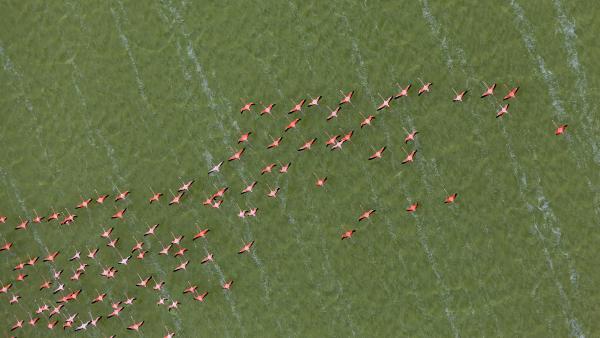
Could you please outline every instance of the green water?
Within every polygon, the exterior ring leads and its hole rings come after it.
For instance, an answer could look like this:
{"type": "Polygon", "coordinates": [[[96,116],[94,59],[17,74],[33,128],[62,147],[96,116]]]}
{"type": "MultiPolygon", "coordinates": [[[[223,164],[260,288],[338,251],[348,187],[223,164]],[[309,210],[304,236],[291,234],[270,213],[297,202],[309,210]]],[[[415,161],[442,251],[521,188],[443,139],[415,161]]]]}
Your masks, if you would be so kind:
{"type": "MultiPolygon", "coordinates": [[[[122,311],[120,319],[104,319],[84,334],[93,337],[132,335],[124,329],[135,321],[146,320],[140,335],[161,337],[169,329],[179,337],[220,336],[373,337],[521,336],[532,337],[598,336],[599,294],[595,244],[599,238],[600,188],[597,111],[598,93],[598,12],[592,2],[520,3],[348,1],[316,2],[171,1],[79,2],[6,1],[0,2],[0,213],[10,219],[0,226],[0,242],[14,241],[13,250],[0,253],[0,282],[14,284],[8,295],[0,294],[0,331],[7,332],[17,319],[27,320],[39,304],[56,302],[50,290],[37,290],[54,268],[63,270],[67,290],[84,289],[76,302],[67,303],[62,314],[80,313],[77,321],[112,312],[110,302],[136,296],[136,302],[122,311]],[[79,216],[73,225],[31,224],[27,231],[13,231],[20,218],[47,215],[51,209],[74,212],[79,216]],[[99,247],[100,251],[78,283],[67,279],[78,264],[67,260],[75,252],[99,247]],[[55,265],[40,262],[26,269],[26,282],[16,282],[12,267],[24,259],[61,250],[55,265]],[[118,190],[132,190],[127,200],[74,211],[81,198],[97,197],[96,191],[114,196],[118,190]],[[321,107],[302,109],[297,129],[282,132],[293,116],[286,114],[295,101],[322,94],[321,107]],[[206,176],[207,170],[239,149],[238,136],[253,131],[241,161],[225,163],[219,175],[206,176]],[[174,235],[185,235],[182,245],[189,249],[184,259],[157,255],[174,235]],[[399,92],[396,83],[413,85],[409,97],[394,101],[391,109],[374,113],[382,98],[399,92]],[[339,153],[323,147],[328,134],[344,134],[354,128],[355,134],[339,153]],[[149,252],[143,261],[132,259],[127,267],[115,264],[140,239],[149,252]],[[521,88],[505,117],[494,119],[501,97],[513,85],[521,88]],[[230,186],[220,209],[205,208],[200,202],[223,186],[230,186]],[[337,119],[324,120],[342,97],[339,91],[357,90],[351,104],[343,107],[337,119]],[[197,179],[179,206],[166,205],[182,181],[197,179]],[[137,288],[138,275],[166,282],[164,293],[137,288]],[[260,174],[260,169],[271,162],[292,163],[288,174],[260,174]],[[210,293],[202,304],[182,292],[191,283],[210,293]],[[99,235],[104,227],[114,227],[113,236],[121,238],[115,251],[99,235]],[[498,83],[496,98],[481,100],[482,81],[498,83]],[[178,311],[155,305],[160,295],[181,301],[178,311]],[[98,275],[106,265],[118,268],[117,279],[107,280],[98,275]],[[419,78],[434,83],[430,93],[418,98],[419,78]],[[239,219],[237,211],[258,206],[258,217],[239,219]],[[470,89],[463,103],[452,104],[453,90],[470,89]],[[404,145],[405,128],[419,130],[414,144],[404,145]],[[419,149],[414,164],[400,165],[406,151],[419,149]],[[297,152],[296,148],[315,136],[319,142],[308,152],[297,152]],[[370,221],[358,223],[356,218],[366,209],[377,209],[370,221]],[[153,190],[166,193],[160,204],[147,205],[153,190]],[[382,160],[366,161],[375,149],[388,146],[382,160]],[[376,114],[372,127],[359,128],[362,115],[376,114]],[[192,236],[208,224],[208,240],[191,241],[192,236]],[[569,123],[565,136],[554,136],[554,123],[569,123]],[[254,113],[238,114],[245,101],[257,102],[254,113]],[[149,224],[160,223],[156,237],[142,237],[149,224]],[[251,254],[237,255],[240,246],[255,239],[251,254]],[[255,114],[271,102],[277,103],[272,116],[255,114]],[[252,194],[238,194],[252,180],[260,181],[252,194]],[[125,205],[129,209],[121,222],[109,217],[125,205]],[[98,292],[110,293],[103,304],[89,304],[98,292]],[[265,197],[268,187],[281,187],[277,200],[265,197]],[[282,146],[269,151],[264,147],[283,134],[282,146]],[[214,253],[216,264],[199,264],[208,251],[214,253]],[[455,205],[441,203],[452,191],[459,194],[455,205]],[[189,258],[187,271],[172,273],[172,268],[189,258]],[[221,290],[222,279],[236,280],[230,292],[221,290]],[[316,177],[329,177],[325,188],[314,187],[316,177]],[[421,207],[412,215],[403,210],[417,200],[421,207]],[[356,228],[353,238],[340,242],[341,233],[356,228]],[[23,297],[17,305],[7,304],[13,292],[23,297]],[[565,28],[574,23],[576,36],[565,28]]],[[[27,326],[15,332],[18,336],[64,336],[63,328],[47,331],[45,313],[35,329],[27,326]]]]}

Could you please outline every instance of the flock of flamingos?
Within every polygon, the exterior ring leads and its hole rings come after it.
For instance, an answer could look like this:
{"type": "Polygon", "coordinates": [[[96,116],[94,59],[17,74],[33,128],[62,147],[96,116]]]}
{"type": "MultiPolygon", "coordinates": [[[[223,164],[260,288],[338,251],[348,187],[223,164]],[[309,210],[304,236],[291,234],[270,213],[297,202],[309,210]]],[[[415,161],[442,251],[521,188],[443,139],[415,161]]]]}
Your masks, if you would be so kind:
{"type": "MultiPolygon", "coordinates": [[[[63,330],[83,331],[92,329],[101,324],[101,320],[108,321],[118,317],[136,302],[136,297],[119,298],[108,295],[109,291],[102,292],[78,289],[74,284],[80,285],[78,281],[85,278],[87,268],[93,261],[102,267],[99,275],[106,278],[108,283],[126,270],[131,258],[142,260],[148,255],[172,255],[179,258],[171,273],[183,273],[189,264],[211,264],[214,255],[207,251],[206,256],[196,261],[190,259],[187,247],[191,242],[208,237],[209,229],[205,228],[191,235],[173,235],[157,253],[145,249],[146,241],[137,241],[127,256],[116,262],[97,262],[98,248],[73,252],[64,257],[60,251],[47,252],[44,257],[30,256],[25,260],[20,260],[14,252],[13,242],[5,242],[0,248],[0,255],[10,255],[10,259],[16,261],[12,272],[2,272],[0,279],[0,297],[10,305],[18,304],[25,297],[34,299],[38,307],[29,309],[29,318],[15,318],[15,324],[8,330],[15,332],[37,329],[44,325],[49,331],[61,326],[63,330]],[[49,264],[49,275],[39,276],[43,282],[39,287],[39,295],[20,293],[21,286],[27,284],[29,275],[34,272],[31,267],[37,264],[49,264]],[[69,305],[75,302],[90,304],[90,317],[68,312],[69,305]],[[99,312],[98,303],[109,302],[111,311],[99,312]],[[40,299],[56,299],[51,302],[45,302],[40,299]]],[[[118,191],[113,198],[107,194],[100,194],[95,198],[83,199],[74,209],[93,208],[94,204],[114,203],[118,211],[110,217],[115,223],[127,218],[127,208],[124,203],[129,197],[130,191],[118,191]]],[[[54,222],[64,225],[75,223],[78,216],[65,209],[66,213],[53,211],[47,216],[36,215],[33,219],[20,218],[16,225],[15,230],[26,231],[33,223],[54,222]]],[[[334,151],[342,151],[343,145],[353,137],[355,130],[349,130],[346,134],[329,136],[324,145],[334,151]]],[[[181,291],[184,296],[198,302],[206,302],[208,293],[189,282],[181,291]]],[[[120,247],[119,239],[113,231],[114,227],[103,228],[99,236],[105,241],[106,250],[114,250],[120,247]]],[[[289,109],[288,114],[299,115],[303,110],[320,105],[322,96],[302,100],[289,109]]],[[[223,187],[203,200],[203,205],[216,209],[220,207],[229,188],[223,187]]],[[[388,109],[394,100],[409,96],[410,83],[397,93],[386,98],[376,108],[377,112],[388,109]]],[[[138,288],[161,291],[165,283],[149,276],[139,277],[138,288]]],[[[194,179],[182,184],[175,195],[168,202],[169,206],[179,204],[192,187],[194,179]]],[[[332,120],[338,116],[340,109],[351,102],[355,91],[343,95],[336,108],[328,113],[326,120],[332,120]]],[[[163,298],[158,293],[157,305],[171,311],[178,310],[179,300],[163,298]]],[[[144,235],[144,239],[158,238],[159,224],[149,226],[144,235]]],[[[298,151],[310,151],[317,141],[315,137],[299,145],[298,151]]],[[[239,218],[257,217],[257,207],[246,210],[239,210],[239,218]]],[[[375,119],[375,115],[361,116],[360,128],[370,127],[375,119]]],[[[163,193],[152,192],[148,200],[149,204],[163,203],[163,193]]],[[[141,331],[145,320],[132,320],[126,330],[141,331]]],[[[376,161],[383,157],[387,146],[382,146],[366,159],[376,161]]],[[[495,94],[496,84],[488,85],[484,83],[486,89],[481,95],[482,100],[495,94]]],[[[229,162],[242,160],[246,148],[242,147],[226,160],[229,162]]],[[[296,117],[282,131],[287,132],[301,125],[302,117],[296,117]]],[[[358,222],[368,219],[374,215],[375,209],[369,209],[358,215],[358,222]]],[[[415,159],[417,149],[408,152],[402,164],[410,165],[415,159]]],[[[422,83],[417,95],[425,95],[431,91],[432,83],[422,83]]],[[[218,175],[225,161],[220,161],[209,170],[208,175],[218,175]]],[[[258,182],[254,181],[241,189],[238,193],[251,194],[258,182]]],[[[279,136],[266,146],[267,150],[277,148],[283,140],[283,136],[279,136]]],[[[252,113],[256,103],[248,102],[240,109],[240,113],[252,113]]],[[[503,97],[504,101],[514,99],[520,87],[514,87],[503,97]]],[[[452,102],[462,103],[468,91],[464,90],[454,95],[452,102]]],[[[510,104],[504,103],[495,114],[498,119],[508,112],[510,104]]],[[[253,240],[239,248],[238,255],[252,251],[253,240]]],[[[251,142],[252,131],[248,132],[239,137],[238,144],[251,142]]],[[[266,189],[266,197],[277,198],[280,187],[266,189]]],[[[224,292],[231,292],[234,280],[228,280],[220,285],[224,292]]],[[[408,143],[415,140],[418,130],[408,132],[403,142],[408,143]]],[[[271,173],[278,164],[272,163],[261,169],[261,175],[271,173]]],[[[259,115],[272,114],[275,104],[269,104],[260,111],[259,115]]],[[[442,201],[447,204],[454,203],[458,195],[455,191],[442,201]]],[[[279,164],[278,172],[284,174],[289,171],[291,163],[279,164]]],[[[342,240],[351,238],[357,230],[349,229],[341,234],[342,240]]],[[[327,184],[327,177],[319,177],[314,185],[319,188],[327,184]]],[[[564,134],[567,124],[556,126],[555,135],[564,134]]],[[[418,202],[407,207],[406,212],[417,212],[418,202]]],[[[176,334],[167,329],[164,338],[172,338],[176,334]]],[[[5,216],[0,216],[0,223],[6,223],[10,220],[5,216]]],[[[6,230],[2,230],[3,234],[9,235],[6,230]]]]}

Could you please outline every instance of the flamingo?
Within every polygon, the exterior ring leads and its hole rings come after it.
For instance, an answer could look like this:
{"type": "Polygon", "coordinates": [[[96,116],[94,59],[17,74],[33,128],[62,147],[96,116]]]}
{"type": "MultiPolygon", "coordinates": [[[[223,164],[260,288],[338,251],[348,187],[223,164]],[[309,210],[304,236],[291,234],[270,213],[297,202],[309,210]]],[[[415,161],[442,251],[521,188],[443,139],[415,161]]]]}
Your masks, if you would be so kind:
{"type": "Polygon", "coordinates": [[[54,262],[54,261],[59,254],[59,251],[57,251],[55,252],[50,254],[43,259],[44,262],[54,262]]]}
{"type": "Polygon", "coordinates": [[[33,223],[37,223],[38,224],[42,222],[45,217],[43,216],[39,216],[36,211],[35,214],[36,212],[36,216],[32,221],[33,223]]]}
{"type": "Polygon", "coordinates": [[[488,96],[493,95],[493,93],[496,87],[496,83],[494,83],[490,86],[488,86],[484,81],[484,85],[486,86],[486,90],[483,94],[482,92],[481,98],[484,98],[488,96]]]}
{"type": "Polygon", "coordinates": [[[418,96],[421,96],[422,94],[430,92],[430,87],[433,83],[430,82],[424,83],[421,81],[422,82],[422,86],[419,90],[418,92],[418,96]]]}
{"type": "Polygon", "coordinates": [[[295,112],[300,112],[306,100],[304,99],[303,99],[293,107],[288,113],[288,114],[297,113],[295,112]]]}
{"type": "Polygon", "coordinates": [[[446,199],[444,201],[445,204],[449,204],[454,202],[458,195],[457,193],[454,193],[446,197],[446,199]]]}
{"type": "Polygon", "coordinates": [[[337,106],[335,110],[331,110],[329,107],[330,111],[330,112],[326,120],[329,121],[334,118],[337,118],[338,116],[339,111],[341,110],[341,106],[337,106]]]}
{"type": "Polygon", "coordinates": [[[282,166],[281,167],[279,171],[279,173],[287,173],[289,168],[290,167],[292,163],[290,162],[288,162],[288,163],[282,166]]]}
{"type": "Polygon", "coordinates": [[[244,134],[242,134],[238,140],[238,144],[243,142],[247,142],[249,138],[249,136],[253,133],[251,132],[251,131],[244,134]]]}
{"type": "Polygon", "coordinates": [[[407,157],[400,163],[405,164],[411,162],[413,162],[414,158],[414,157],[416,154],[417,150],[414,150],[407,154],[407,157]]]}
{"type": "Polygon", "coordinates": [[[245,111],[251,112],[249,111],[251,111],[251,107],[255,105],[255,103],[253,102],[248,102],[250,103],[246,103],[240,110],[240,114],[241,114],[245,111]]]}
{"type": "Polygon", "coordinates": [[[514,87],[504,96],[503,100],[507,100],[510,99],[515,98],[517,93],[519,89],[519,87],[514,87]]]}
{"type": "Polygon", "coordinates": [[[87,199],[81,200],[83,201],[74,208],[76,209],[87,208],[89,204],[92,200],[91,198],[87,199]]]}
{"type": "Polygon", "coordinates": [[[275,148],[279,146],[282,139],[282,137],[278,137],[278,138],[273,140],[272,143],[267,146],[267,149],[270,149],[275,148]]]}
{"type": "Polygon", "coordinates": [[[351,229],[353,230],[349,230],[343,233],[341,237],[342,240],[346,239],[351,238],[356,231],[357,230],[351,229]]]}
{"type": "Polygon", "coordinates": [[[180,193],[174,196],[173,197],[169,203],[169,205],[178,204],[180,204],[180,201],[184,194],[184,192],[180,192],[180,193]]]}
{"type": "Polygon", "coordinates": [[[260,115],[269,114],[271,114],[271,111],[276,104],[274,103],[272,103],[270,104],[263,109],[260,113],[260,115]]]}
{"type": "Polygon", "coordinates": [[[248,193],[252,192],[254,187],[256,186],[257,182],[256,180],[249,185],[244,188],[241,193],[242,194],[248,193]]]}
{"type": "Polygon", "coordinates": [[[296,128],[296,124],[301,120],[301,118],[297,118],[288,124],[284,130],[284,132],[287,132],[289,129],[296,128]]]}
{"type": "Polygon", "coordinates": [[[377,111],[379,111],[385,108],[389,108],[390,106],[390,102],[393,98],[393,96],[389,96],[388,98],[384,99],[382,97],[383,101],[377,108],[377,111]]]}
{"type": "Polygon", "coordinates": [[[508,113],[509,104],[505,104],[505,105],[500,107],[502,108],[497,112],[496,117],[497,118],[502,116],[507,113],[508,113]]]}
{"type": "Polygon", "coordinates": [[[323,96],[318,96],[314,98],[311,98],[311,99],[307,106],[310,107],[319,105],[319,102],[322,97],[323,96]]]}
{"type": "Polygon", "coordinates": [[[407,136],[405,137],[404,142],[406,144],[410,141],[414,141],[414,139],[416,135],[418,132],[417,130],[413,130],[413,131],[409,133],[407,131],[407,136]]]}
{"type": "Polygon", "coordinates": [[[375,119],[375,116],[371,115],[369,115],[369,116],[365,118],[361,121],[360,126],[361,130],[364,126],[371,126],[371,121],[375,119]]]}
{"type": "Polygon", "coordinates": [[[469,91],[467,90],[463,90],[462,92],[458,93],[455,92],[455,96],[452,101],[455,102],[462,102],[465,94],[469,91]]]}
{"type": "Polygon", "coordinates": [[[121,192],[116,196],[115,201],[115,202],[118,201],[123,200],[127,197],[130,192],[131,191],[123,191],[125,192],[121,192]]]}
{"type": "Polygon", "coordinates": [[[354,94],[354,92],[356,91],[352,90],[342,98],[339,104],[340,105],[347,103],[351,103],[351,99],[354,94]]]}
{"type": "Polygon", "coordinates": [[[185,260],[187,261],[182,262],[174,268],[173,272],[176,272],[182,270],[186,270],[188,263],[189,265],[189,260],[185,260]]]}
{"type": "Polygon", "coordinates": [[[412,85],[409,83],[406,87],[402,88],[398,83],[397,85],[401,90],[399,93],[394,96],[394,99],[398,99],[399,98],[408,96],[408,92],[412,85]]]}
{"type": "Polygon", "coordinates": [[[213,254],[211,253],[207,253],[207,255],[201,260],[201,264],[204,264],[210,261],[213,261],[213,254]]]}
{"type": "Polygon", "coordinates": [[[368,158],[368,160],[379,159],[383,156],[382,155],[386,148],[386,146],[384,146],[378,150],[372,155],[368,158]]]}
{"type": "Polygon", "coordinates": [[[125,212],[126,212],[127,208],[123,208],[125,209],[120,210],[111,217],[113,219],[122,219],[125,212]]]}
{"type": "Polygon", "coordinates": [[[235,153],[230,157],[229,157],[228,161],[240,160],[241,157],[245,150],[245,148],[243,148],[241,149],[235,153]]]}
{"type": "Polygon", "coordinates": [[[58,220],[58,218],[59,218],[61,214],[57,212],[53,212],[49,217],[48,215],[47,222],[49,222],[53,220],[58,220]]]}
{"type": "Polygon", "coordinates": [[[65,218],[60,222],[60,225],[70,224],[74,222],[74,220],[77,216],[78,215],[68,213],[68,216],[63,217],[65,218]]]}
{"type": "Polygon", "coordinates": [[[108,194],[102,194],[104,195],[99,195],[96,199],[96,203],[99,204],[103,204],[104,202],[109,196],[108,194]]]}
{"type": "Polygon", "coordinates": [[[565,132],[568,125],[569,124],[565,124],[558,126],[556,130],[555,131],[555,135],[560,135],[564,133],[565,132]]]}
{"type": "Polygon", "coordinates": [[[326,147],[331,146],[337,143],[337,138],[341,137],[339,136],[341,135],[337,135],[329,136],[328,134],[329,139],[325,142],[325,145],[326,147]]]}
{"type": "Polygon", "coordinates": [[[232,280],[231,280],[227,282],[222,285],[222,287],[223,289],[228,290],[230,289],[234,281],[232,280]]]}
{"type": "Polygon", "coordinates": [[[194,236],[192,240],[194,241],[199,238],[205,237],[206,235],[206,234],[211,230],[207,228],[205,229],[200,231],[194,236]]]}
{"type": "Polygon", "coordinates": [[[144,234],[144,236],[153,235],[155,235],[155,231],[158,227],[160,224],[157,223],[149,227],[148,229],[144,234]]]}
{"type": "Polygon", "coordinates": [[[112,227],[107,230],[102,229],[104,230],[103,231],[100,235],[100,237],[105,238],[109,238],[113,230],[113,228],[112,227]]]}
{"type": "Polygon", "coordinates": [[[318,187],[323,187],[327,181],[327,177],[323,177],[325,178],[317,178],[316,185],[318,187]]]}
{"type": "Polygon", "coordinates": [[[279,187],[274,188],[276,189],[272,189],[268,192],[267,196],[272,198],[276,198],[277,194],[280,189],[279,187]]]}
{"type": "MultiPolygon", "coordinates": [[[[17,230],[26,230],[29,223],[29,220],[21,220],[21,222],[14,228],[17,230]]],[[[61,224],[63,224],[62,222],[61,224]]]]}
{"type": "Polygon", "coordinates": [[[9,251],[13,245],[13,242],[5,242],[5,244],[1,247],[0,248],[0,252],[5,251],[9,251]]]}
{"type": "Polygon", "coordinates": [[[278,164],[272,163],[264,167],[261,171],[261,175],[264,175],[266,173],[271,173],[272,169],[278,164]]]}
{"type": "Polygon", "coordinates": [[[214,166],[208,171],[208,175],[213,174],[211,173],[216,173],[220,172],[220,169],[224,162],[225,161],[222,161],[220,162],[214,166]]]}
{"type": "Polygon", "coordinates": [[[147,286],[147,284],[152,278],[151,274],[150,276],[145,279],[142,279],[140,276],[140,282],[137,283],[136,286],[146,288],[147,286]]]}
{"type": "Polygon", "coordinates": [[[6,217],[8,216],[0,215],[0,223],[5,224],[8,218],[6,217]]]}
{"type": "Polygon", "coordinates": [[[252,241],[245,244],[238,252],[238,254],[241,254],[245,252],[248,252],[253,245],[254,244],[254,240],[252,240],[252,241]]]}
{"type": "Polygon", "coordinates": [[[194,296],[194,300],[198,301],[203,302],[208,293],[209,292],[205,292],[202,294],[197,294],[194,296]]]}
{"type": "Polygon", "coordinates": [[[419,203],[417,202],[412,204],[405,210],[408,212],[415,212],[418,207],[419,207],[419,203]]]}
{"type": "Polygon", "coordinates": [[[135,322],[131,325],[127,327],[127,330],[132,330],[138,332],[140,328],[144,323],[144,321],[139,321],[141,322],[135,322]]]}
{"type": "Polygon", "coordinates": [[[317,138],[313,138],[313,139],[306,142],[299,148],[296,150],[299,151],[310,150],[312,145],[316,142],[317,138]]]}
{"type": "Polygon", "coordinates": [[[178,190],[178,192],[185,192],[189,191],[190,188],[195,181],[196,180],[192,180],[187,182],[182,184],[182,185],[178,190]]]}
{"type": "Polygon", "coordinates": [[[358,220],[359,222],[370,218],[372,214],[376,212],[376,210],[375,209],[372,209],[365,211],[359,216],[358,220]]]}

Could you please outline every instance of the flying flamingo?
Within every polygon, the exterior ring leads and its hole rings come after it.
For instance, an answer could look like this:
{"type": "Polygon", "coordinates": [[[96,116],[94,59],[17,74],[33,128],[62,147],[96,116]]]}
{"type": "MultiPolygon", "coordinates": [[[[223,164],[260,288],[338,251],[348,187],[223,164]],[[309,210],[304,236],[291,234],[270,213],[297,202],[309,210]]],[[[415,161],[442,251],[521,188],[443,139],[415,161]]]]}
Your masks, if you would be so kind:
{"type": "Polygon", "coordinates": [[[316,185],[318,187],[323,187],[327,181],[327,177],[323,177],[325,178],[317,178],[316,185]]]}
{"type": "Polygon", "coordinates": [[[192,180],[187,182],[182,184],[182,185],[178,190],[178,192],[185,192],[189,191],[190,188],[195,181],[196,180],[192,180]]]}
{"type": "Polygon", "coordinates": [[[253,245],[254,244],[254,240],[250,242],[245,244],[238,252],[238,254],[241,254],[245,252],[248,252],[253,245]]]}
{"type": "Polygon", "coordinates": [[[342,240],[346,239],[351,238],[356,231],[357,230],[351,229],[353,230],[349,230],[343,233],[341,237],[342,240]]]}
{"type": "Polygon", "coordinates": [[[280,137],[278,138],[273,140],[272,143],[267,146],[267,149],[270,149],[278,147],[282,139],[282,137],[280,137]]]}
{"type": "Polygon", "coordinates": [[[407,133],[407,135],[404,140],[405,144],[409,142],[410,141],[414,141],[414,139],[416,135],[418,132],[417,130],[414,130],[411,132],[410,133],[404,129],[407,133]]]}
{"type": "Polygon", "coordinates": [[[89,204],[92,200],[91,198],[87,199],[82,199],[82,202],[75,207],[75,209],[87,208],[89,204]]]}
{"type": "Polygon", "coordinates": [[[469,90],[463,90],[462,92],[458,93],[455,92],[455,96],[452,101],[455,102],[462,102],[465,95],[468,91],[469,90]]]}
{"type": "Polygon", "coordinates": [[[483,94],[482,92],[481,98],[484,98],[488,96],[493,95],[494,91],[496,87],[496,83],[494,83],[490,86],[488,86],[484,81],[484,85],[486,86],[486,90],[483,94]]]}
{"type": "Polygon", "coordinates": [[[399,98],[408,96],[408,92],[412,85],[409,83],[406,87],[402,88],[398,83],[397,85],[401,90],[399,93],[394,96],[394,99],[398,99],[399,98]]]}
{"type": "Polygon", "coordinates": [[[446,197],[446,199],[444,201],[445,204],[449,204],[453,203],[456,199],[458,195],[457,193],[454,193],[446,197]]]}
{"type": "Polygon", "coordinates": [[[264,175],[266,173],[271,173],[273,168],[278,164],[272,163],[264,167],[261,171],[261,175],[264,175]]]}
{"type": "Polygon", "coordinates": [[[5,244],[1,247],[0,248],[0,252],[5,251],[9,251],[13,245],[13,242],[5,242],[5,244]]]}
{"type": "Polygon", "coordinates": [[[369,116],[365,118],[361,121],[360,126],[361,130],[364,126],[371,126],[371,121],[375,119],[375,116],[371,115],[369,115],[369,116]]]}
{"type": "Polygon", "coordinates": [[[509,104],[505,104],[505,105],[500,107],[502,108],[497,112],[496,117],[497,118],[502,116],[507,113],[508,113],[509,104]]]}
{"type": "Polygon", "coordinates": [[[4,223],[2,224],[6,223],[7,219],[7,217],[3,215],[1,215],[0,218],[0,223],[4,223]]]}
{"type": "Polygon", "coordinates": [[[561,124],[563,125],[559,125],[555,131],[555,135],[561,135],[565,132],[568,125],[569,124],[561,124]]]}
{"type": "Polygon", "coordinates": [[[185,260],[187,261],[182,262],[174,268],[173,272],[176,272],[182,270],[186,270],[188,263],[189,265],[189,260],[185,260]]]}
{"type": "Polygon", "coordinates": [[[173,197],[169,203],[169,205],[178,204],[180,204],[181,198],[183,197],[184,193],[183,191],[178,194],[174,196],[173,197]]]}
{"type": "Polygon", "coordinates": [[[341,106],[337,106],[335,110],[332,110],[328,107],[330,111],[330,112],[326,120],[329,121],[334,118],[337,118],[338,116],[339,111],[341,110],[341,106]]]}
{"type": "Polygon", "coordinates": [[[197,294],[194,296],[194,300],[198,301],[203,302],[208,293],[209,292],[205,292],[202,294],[197,294]]]}
{"type": "Polygon", "coordinates": [[[243,148],[238,151],[239,152],[234,153],[231,157],[228,158],[228,161],[240,160],[241,157],[245,150],[245,148],[243,148]]]}
{"type": "Polygon", "coordinates": [[[273,108],[276,104],[275,103],[271,103],[263,109],[260,113],[260,115],[269,114],[271,114],[271,112],[273,108]]]}
{"type": "Polygon", "coordinates": [[[517,93],[519,89],[519,87],[514,87],[504,96],[503,100],[507,100],[510,99],[515,98],[517,93]]]}
{"type": "Polygon", "coordinates": [[[339,136],[341,135],[337,135],[329,136],[328,134],[329,139],[325,142],[325,145],[326,147],[335,145],[337,142],[337,138],[341,137],[339,136]]]}
{"type": "Polygon", "coordinates": [[[155,231],[158,227],[159,225],[158,223],[149,227],[147,231],[144,234],[144,236],[153,235],[155,235],[155,231]]]}
{"type": "Polygon", "coordinates": [[[207,253],[207,256],[206,256],[202,259],[201,264],[204,264],[210,261],[213,261],[213,254],[211,253],[207,253]]]}
{"type": "Polygon", "coordinates": [[[359,216],[358,220],[359,222],[370,218],[372,214],[376,212],[376,210],[375,209],[371,209],[364,212],[359,216]]]}
{"type": "MultiPolygon", "coordinates": [[[[340,105],[347,103],[351,103],[351,99],[354,94],[354,90],[352,90],[342,98],[339,104],[340,105]]],[[[343,92],[340,91],[342,94],[343,96],[343,92]]]]}
{"type": "Polygon", "coordinates": [[[111,217],[113,219],[122,219],[125,212],[126,212],[127,208],[123,208],[125,209],[120,210],[111,217]]]}
{"type": "Polygon", "coordinates": [[[417,211],[415,210],[419,207],[419,203],[417,202],[415,203],[410,205],[406,210],[408,212],[412,212],[417,211]]]}
{"type": "Polygon", "coordinates": [[[211,168],[208,172],[209,175],[213,173],[217,173],[220,172],[220,169],[224,161],[222,161],[220,162],[211,168]]]}
{"type": "Polygon", "coordinates": [[[115,201],[115,202],[118,201],[123,200],[127,197],[130,192],[131,191],[123,191],[125,192],[121,192],[116,196],[115,201]]]}
{"type": "Polygon", "coordinates": [[[290,167],[292,163],[290,162],[288,162],[288,163],[282,166],[281,167],[279,171],[279,173],[287,173],[289,168],[290,167]]]}
{"type": "Polygon", "coordinates": [[[99,195],[96,199],[96,203],[101,204],[105,203],[103,202],[110,196],[107,194],[102,194],[104,195],[99,195]]]}
{"type": "Polygon", "coordinates": [[[368,160],[379,159],[383,156],[382,155],[386,148],[386,146],[384,146],[378,150],[372,155],[368,158],[368,160]]]}
{"type": "Polygon", "coordinates": [[[29,220],[21,220],[21,222],[14,228],[17,230],[26,230],[29,223],[29,220]]]}
{"type": "Polygon", "coordinates": [[[248,193],[252,192],[254,187],[256,186],[257,182],[256,180],[249,185],[244,188],[241,193],[242,194],[248,193]]]}
{"type": "Polygon", "coordinates": [[[34,217],[32,221],[33,223],[37,223],[38,224],[42,222],[45,217],[43,216],[39,216],[34,210],[35,215],[36,213],[36,217],[34,217]]]}
{"type": "Polygon", "coordinates": [[[127,330],[132,330],[138,332],[140,328],[144,323],[144,321],[139,321],[141,322],[135,322],[131,325],[127,327],[127,330]]]}
{"type": "Polygon", "coordinates": [[[227,282],[222,285],[222,287],[223,289],[228,290],[230,289],[234,281],[232,280],[231,280],[227,282]]]}
{"type": "Polygon", "coordinates": [[[379,111],[385,108],[389,108],[390,106],[390,102],[393,98],[393,96],[389,96],[388,98],[384,99],[382,97],[383,102],[377,107],[377,111],[379,111]]]}
{"type": "Polygon", "coordinates": [[[322,97],[323,96],[318,96],[314,98],[311,98],[311,99],[308,105],[306,106],[310,107],[319,105],[319,102],[322,97]]]}
{"type": "Polygon", "coordinates": [[[57,212],[53,211],[53,212],[49,217],[48,215],[47,222],[49,222],[53,220],[58,220],[58,218],[59,218],[61,214],[57,212]]]}
{"type": "Polygon", "coordinates": [[[203,230],[201,230],[195,235],[194,236],[192,240],[194,241],[199,238],[205,237],[206,235],[210,230],[207,228],[203,230]]]}
{"type": "Polygon", "coordinates": [[[313,139],[306,142],[299,148],[296,150],[299,151],[310,150],[312,145],[316,142],[317,138],[313,138],[313,139]]]}
{"type": "Polygon", "coordinates": [[[414,150],[407,154],[407,157],[400,163],[404,164],[408,163],[413,162],[414,158],[414,157],[416,154],[417,150],[414,150]]]}
{"type": "Polygon", "coordinates": [[[243,142],[247,142],[249,138],[249,136],[253,133],[251,132],[251,131],[244,134],[242,134],[238,140],[238,144],[243,142]]]}
{"type": "Polygon", "coordinates": [[[274,189],[270,189],[270,190],[267,195],[267,196],[272,198],[276,198],[277,194],[280,189],[281,188],[277,187],[274,189]]]}
{"type": "Polygon", "coordinates": [[[251,107],[255,105],[256,104],[252,102],[248,102],[250,103],[246,103],[240,110],[241,115],[244,111],[248,111],[249,112],[251,111],[251,107]]]}
{"type": "Polygon", "coordinates": [[[303,99],[293,107],[288,113],[288,114],[297,113],[295,112],[300,112],[306,100],[304,99],[303,99]]]}
{"type": "Polygon", "coordinates": [[[418,96],[421,96],[422,94],[430,92],[430,86],[434,83],[429,82],[425,83],[422,82],[424,81],[421,81],[422,85],[418,92],[418,96]]]}
{"type": "Polygon", "coordinates": [[[296,128],[296,124],[302,119],[300,118],[296,118],[288,124],[284,130],[284,132],[287,132],[289,129],[296,128]]]}

